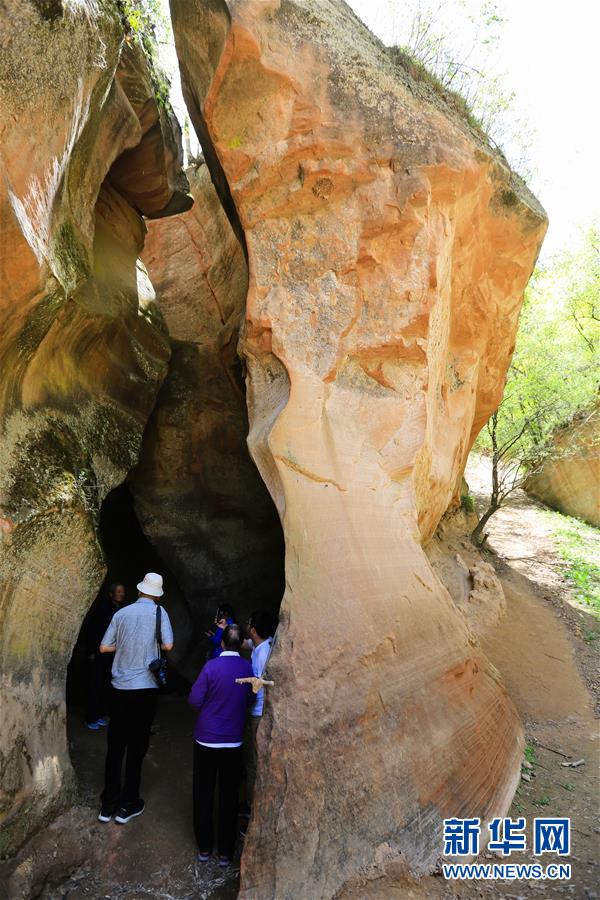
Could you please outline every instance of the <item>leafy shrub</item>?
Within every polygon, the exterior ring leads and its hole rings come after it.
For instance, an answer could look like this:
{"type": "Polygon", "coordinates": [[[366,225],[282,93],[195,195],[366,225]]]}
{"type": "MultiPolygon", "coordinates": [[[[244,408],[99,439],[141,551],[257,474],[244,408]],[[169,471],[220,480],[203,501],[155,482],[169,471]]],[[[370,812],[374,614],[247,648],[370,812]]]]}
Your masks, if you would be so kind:
{"type": "Polygon", "coordinates": [[[465,494],[461,496],[461,507],[464,511],[469,512],[475,512],[475,501],[473,497],[469,494],[465,494]]]}
{"type": "Polygon", "coordinates": [[[557,544],[559,553],[565,564],[562,570],[563,576],[573,585],[576,599],[592,609],[596,614],[600,615],[600,567],[597,562],[600,557],[600,530],[578,519],[552,511],[543,511],[551,525],[557,544]]]}

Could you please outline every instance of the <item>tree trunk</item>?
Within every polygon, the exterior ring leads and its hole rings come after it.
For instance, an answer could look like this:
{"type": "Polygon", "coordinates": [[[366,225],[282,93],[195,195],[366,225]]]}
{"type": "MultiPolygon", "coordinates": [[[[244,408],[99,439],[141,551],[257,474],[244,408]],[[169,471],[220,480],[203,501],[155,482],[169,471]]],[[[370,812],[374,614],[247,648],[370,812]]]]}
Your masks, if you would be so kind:
{"type": "Polygon", "coordinates": [[[477,546],[481,546],[485,540],[484,529],[491,516],[500,508],[500,504],[491,504],[488,508],[479,521],[471,535],[472,539],[477,546]]]}

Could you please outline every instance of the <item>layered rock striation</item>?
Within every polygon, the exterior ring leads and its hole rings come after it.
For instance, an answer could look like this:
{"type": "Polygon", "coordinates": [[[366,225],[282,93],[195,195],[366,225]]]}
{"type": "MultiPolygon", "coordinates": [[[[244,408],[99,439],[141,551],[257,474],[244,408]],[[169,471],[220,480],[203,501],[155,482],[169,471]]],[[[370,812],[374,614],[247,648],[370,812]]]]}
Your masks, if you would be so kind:
{"type": "Polygon", "coordinates": [[[104,577],[104,560],[96,537],[99,506],[107,492],[122,482],[137,460],[143,430],[166,372],[170,349],[166,331],[146,272],[138,257],[146,234],[142,215],[158,215],[190,208],[186,179],[180,168],[179,139],[166,110],[160,110],[152,84],[152,68],[135,36],[125,32],[118,3],[8,1],[0,11],[0,196],[0,428],[0,708],[0,855],[8,855],[34,830],[66,803],[73,783],[65,732],[65,671],[81,622],[104,577]]]}
{"type": "Polygon", "coordinates": [[[286,589],[270,672],[275,683],[259,733],[260,761],[255,807],[243,854],[241,898],[332,898],[345,882],[382,873],[391,862],[417,874],[431,871],[441,851],[444,816],[499,816],[507,811],[519,775],[522,731],[510,699],[422,550],[459,487],[471,441],[501,398],[522,297],[546,228],[545,213],[496,152],[429,88],[410,79],[342,1],[170,0],[184,94],[224,206],[247,247],[250,274],[242,347],[248,369],[249,446],[281,516],[286,544],[286,589]]]}
{"type": "Polygon", "coordinates": [[[568,426],[556,432],[552,439],[554,452],[549,454],[540,466],[526,481],[525,489],[544,503],[560,512],[583,519],[600,528],[600,408],[585,413],[568,426]]]}
{"type": "Polygon", "coordinates": [[[249,454],[246,441],[248,426],[242,368],[237,352],[240,325],[243,321],[249,273],[244,253],[222,208],[204,163],[187,170],[195,206],[187,213],[149,223],[143,256],[170,334],[171,354],[169,370],[144,436],[139,463],[128,482],[134,496],[138,519],[147,535],[176,576],[183,595],[179,603],[171,601],[169,611],[180,637],[173,656],[181,672],[195,680],[206,651],[205,631],[220,603],[232,603],[240,622],[245,622],[253,608],[270,608],[277,612],[283,591],[283,544],[279,519],[271,499],[249,454]]]}

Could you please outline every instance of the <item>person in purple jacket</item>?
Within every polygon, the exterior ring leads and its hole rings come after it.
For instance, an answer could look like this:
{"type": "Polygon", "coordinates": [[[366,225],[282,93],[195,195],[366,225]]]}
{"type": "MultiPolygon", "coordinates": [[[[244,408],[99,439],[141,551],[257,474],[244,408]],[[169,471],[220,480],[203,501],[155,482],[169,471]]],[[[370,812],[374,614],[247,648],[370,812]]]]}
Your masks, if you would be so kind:
{"type": "Polygon", "coordinates": [[[220,867],[229,865],[233,858],[237,829],[237,814],[242,768],[242,745],[248,707],[254,700],[250,684],[236,684],[236,679],[253,677],[252,663],[238,655],[243,639],[241,627],[232,623],[224,629],[222,637],[222,651],[220,656],[206,662],[190,692],[188,703],[199,712],[194,731],[194,758],[193,783],[194,827],[200,861],[209,861],[213,847],[213,806],[216,782],[218,778],[219,809],[218,814],[218,850],[220,867]]]}

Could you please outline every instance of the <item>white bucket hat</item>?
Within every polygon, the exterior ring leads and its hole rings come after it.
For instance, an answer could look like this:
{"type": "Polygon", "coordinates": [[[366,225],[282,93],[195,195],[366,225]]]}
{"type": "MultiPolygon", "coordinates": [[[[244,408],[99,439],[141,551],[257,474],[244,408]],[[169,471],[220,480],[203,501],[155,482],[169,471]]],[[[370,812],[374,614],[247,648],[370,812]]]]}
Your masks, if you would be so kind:
{"type": "Polygon", "coordinates": [[[156,573],[151,572],[146,574],[142,582],[136,585],[138,589],[141,593],[155,597],[159,597],[163,596],[163,581],[162,576],[156,573]]]}

